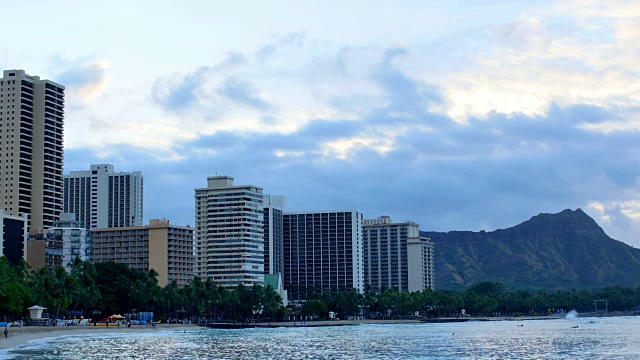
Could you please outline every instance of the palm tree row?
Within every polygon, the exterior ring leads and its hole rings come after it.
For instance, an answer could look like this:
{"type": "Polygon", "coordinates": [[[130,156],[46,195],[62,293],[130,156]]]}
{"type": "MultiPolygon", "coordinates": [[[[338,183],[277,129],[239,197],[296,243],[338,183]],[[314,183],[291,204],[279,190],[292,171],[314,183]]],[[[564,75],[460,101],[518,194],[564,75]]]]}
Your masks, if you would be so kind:
{"type": "Polygon", "coordinates": [[[288,315],[314,315],[320,318],[327,318],[329,312],[337,312],[342,319],[360,315],[369,318],[405,318],[413,316],[458,316],[464,308],[467,314],[489,316],[508,316],[546,314],[550,312],[575,309],[582,313],[599,310],[620,311],[638,311],[640,307],[640,287],[612,286],[596,290],[579,290],[531,293],[523,291],[510,291],[501,283],[485,282],[474,285],[462,292],[441,290],[410,293],[393,289],[382,289],[378,291],[367,291],[363,294],[351,289],[334,292],[301,289],[308,294],[307,299],[285,308],[281,305],[282,299],[271,286],[237,287],[231,291],[215,285],[211,279],[194,278],[192,282],[180,287],[174,281],[163,288],[158,285],[157,274],[154,270],[143,272],[118,263],[108,262],[94,264],[77,259],[69,266],[70,272],[61,267],[51,271],[43,267],[31,274],[25,261],[12,268],[4,257],[0,257],[0,316],[5,319],[20,319],[26,316],[26,308],[35,304],[46,307],[51,318],[84,317],[98,319],[114,314],[153,312],[157,320],[222,321],[282,320],[288,315]]]}

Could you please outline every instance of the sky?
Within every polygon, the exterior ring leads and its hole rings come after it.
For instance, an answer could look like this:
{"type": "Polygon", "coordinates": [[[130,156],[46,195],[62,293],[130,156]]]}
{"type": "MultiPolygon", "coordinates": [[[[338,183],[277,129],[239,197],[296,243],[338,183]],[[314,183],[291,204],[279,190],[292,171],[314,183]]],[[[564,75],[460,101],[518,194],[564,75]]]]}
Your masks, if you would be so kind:
{"type": "Polygon", "coordinates": [[[499,0],[433,1],[134,1],[1,1],[0,68],[22,70],[66,85],[65,144],[65,172],[89,169],[90,164],[109,163],[118,171],[143,171],[145,186],[145,223],[152,218],[165,218],[177,225],[194,225],[194,189],[206,187],[208,175],[231,175],[239,185],[251,184],[263,187],[265,193],[287,196],[288,211],[358,209],[369,219],[388,214],[395,221],[413,220],[425,231],[491,230],[513,226],[537,214],[581,208],[595,219],[611,237],[640,248],[640,4],[636,1],[503,1],[499,0]]]}

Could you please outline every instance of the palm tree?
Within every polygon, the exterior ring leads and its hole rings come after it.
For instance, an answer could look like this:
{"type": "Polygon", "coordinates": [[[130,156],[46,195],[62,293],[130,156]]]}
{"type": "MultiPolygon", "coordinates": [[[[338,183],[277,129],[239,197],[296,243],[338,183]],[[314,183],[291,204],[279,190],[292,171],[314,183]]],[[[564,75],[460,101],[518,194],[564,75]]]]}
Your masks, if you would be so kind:
{"type": "Polygon", "coordinates": [[[53,291],[52,295],[55,300],[56,310],[56,320],[62,310],[63,313],[66,309],[77,296],[77,288],[73,278],[69,275],[63,267],[57,267],[53,275],[53,291]]]}
{"type": "Polygon", "coordinates": [[[53,308],[54,301],[53,292],[53,280],[50,272],[47,268],[43,267],[38,270],[39,271],[34,272],[32,276],[31,287],[36,303],[46,307],[50,312],[53,308]]]}
{"type": "Polygon", "coordinates": [[[100,292],[96,284],[96,270],[94,265],[90,262],[76,258],[73,263],[70,263],[71,269],[71,277],[73,278],[76,288],[76,294],[75,309],[81,308],[84,314],[88,316],[90,309],[94,307],[101,298],[100,292]]]}

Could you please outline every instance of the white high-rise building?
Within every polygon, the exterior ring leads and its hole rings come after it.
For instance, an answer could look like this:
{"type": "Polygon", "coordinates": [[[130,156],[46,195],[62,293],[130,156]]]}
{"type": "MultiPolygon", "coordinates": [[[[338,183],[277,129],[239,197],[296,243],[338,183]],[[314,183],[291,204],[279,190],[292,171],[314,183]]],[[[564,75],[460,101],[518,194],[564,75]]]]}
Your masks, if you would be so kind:
{"type": "Polygon", "coordinates": [[[48,228],[52,225],[62,211],[63,177],[62,173],[63,161],[63,126],[65,95],[63,86],[49,80],[42,80],[37,76],[27,75],[24,70],[4,70],[0,83],[0,197],[5,214],[17,216],[29,214],[30,227],[34,229],[48,228]]]}
{"type": "Polygon", "coordinates": [[[195,188],[196,231],[195,248],[196,263],[195,268],[195,274],[204,279],[211,278],[216,285],[220,285],[226,288],[234,288],[241,284],[247,286],[264,285],[263,190],[260,186],[246,185],[234,186],[234,177],[226,176],[207,177],[208,184],[206,188],[195,188]]]}
{"type": "Polygon", "coordinates": [[[296,300],[305,300],[313,292],[350,290],[355,289],[359,292],[364,292],[364,279],[362,226],[363,216],[360,212],[351,210],[344,211],[319,211],[288,213],[284,213],[284,288],[288,290],[289,298],[296,300]]]}
{"type": "Polygon", "coordinates": [[[76,220],[75,214],[71,213],[61,213],[59,219],[50,230],[55,236],[61,238],[62,242],[62,265],[70,273],[72,263],[78,258],[83,261],[92,261],[92,257],[93,251],[92,247],[93,241],[91,230],[81,227],[80,223],[76,220]]]}
{"type": "Polygon", "coordinates": [[[133,226],[143,226],[143,177],[140,171],[128,172],[115,172],[112,164],[92,164],[89,171],[71,171],[69,175],[64,175],[64,213],[76,213],[82,227],[91,229],[98,228],[124,227],[133,226]]]}
{"type": "Polygon", "coordinates": [[[364,220],[363,230],[364,246],[364,285],[374,291],[379,291],[383,288],[394,288],[400,291],[422,291],[426,289],[434,289],[434,260],[433,256],[434,248],[433,242],[429,238],[420,237],[418,224],[409,221],[402,223],[393,223],[388,216],[382,216],[377,219],[364,220]]]}
{"type": "Polygon", "coordinates": [[[264,234],[264,270],[265,274],[284,274],[284,249],[283,216],[286,205],[286,197],[279,195],[272,195],[264,194],[264,220],[263,224],[264,234]]]}

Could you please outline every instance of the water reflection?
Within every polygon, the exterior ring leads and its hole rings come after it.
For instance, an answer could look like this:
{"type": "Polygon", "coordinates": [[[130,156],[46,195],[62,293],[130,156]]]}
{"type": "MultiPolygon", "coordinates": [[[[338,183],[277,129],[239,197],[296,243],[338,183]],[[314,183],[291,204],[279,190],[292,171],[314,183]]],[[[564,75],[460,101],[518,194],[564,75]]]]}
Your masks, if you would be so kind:
{"type": "Polygon", "coordinates": [[[636,330],[640,322],[639,317],[593,319],[581,318],[571,321],[565,320],[482,322],[443,324],[370,325],[317,328],[291,328],[195,331],[186,333],[171,331],[103,337],[78,337],[66,339],[47,344],[39,344],[10,353],[10,358],[23,359],[246,359],[411,359],[438,358],[501,359],[632,358],[638,351],[635,346],[640,342],[640,333],[636,330]],[[580,328],[571,328],[578,323],[580,328]]]}

